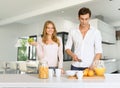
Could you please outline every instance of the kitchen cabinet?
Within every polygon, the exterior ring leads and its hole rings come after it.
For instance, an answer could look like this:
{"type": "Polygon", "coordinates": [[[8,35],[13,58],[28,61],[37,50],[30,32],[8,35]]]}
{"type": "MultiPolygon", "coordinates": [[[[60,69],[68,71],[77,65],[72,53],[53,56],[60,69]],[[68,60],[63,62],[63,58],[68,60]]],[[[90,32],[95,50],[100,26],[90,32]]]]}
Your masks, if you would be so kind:
{"type": "MultiPolygon", "coordinates": [[[[29,50],[28,57],[29,60],[36,60],[36,47],[34,46],[29,46],[29,50]]],[[[29,38],[33,38],[35,42],[36,40],[37,42],[37,35],[31,35],[33,36],[29,36],[29,38]]]]}
{"type": "Polygon", "coordinates": [[[106,73],[113,73],[118,71],[117,62],[117,60],[115,59],[106,59],[108,60],[104,60],[103,59],[106,70],[106,73]]]}
{"type": "Polygon", "coordinates": [[[116,40],[120,40],[120,31],[116,31],[116,40]]]}
{"type": "Polygon", "coordinates": [[[102,38],[102,42],[110,44],[112,44],[116,43],[116,40],[115,31],[114,27],[113,27],[110,25],[98,19],[92,19],[91,21],[90,19],[90,24],[97,29],[100,30],[102,38]]]}
{"type": "Polygon", "coordinates": [[[120,74],[120,59],[117,59],[117,65],[118,71],[120,74]]]}
{"type": "MultiPolygon", "coordinates": [[[[72,61],[72,59],[65,51],[65,45],[67,41],[68,36],[68,32],[58,32],[57,35],[62,38],[63,48],[63,60],[66,61],[72,61]]],[[[74,51],[74,48],[72,46],[72,51],[74,51]]]]}

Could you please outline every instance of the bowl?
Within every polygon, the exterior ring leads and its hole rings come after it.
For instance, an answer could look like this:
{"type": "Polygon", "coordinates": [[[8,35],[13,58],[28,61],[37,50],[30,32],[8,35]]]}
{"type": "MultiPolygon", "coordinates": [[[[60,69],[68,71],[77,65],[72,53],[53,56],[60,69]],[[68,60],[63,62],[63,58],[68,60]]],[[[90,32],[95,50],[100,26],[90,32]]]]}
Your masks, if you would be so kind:
{"type": "Polygon", "coordinates": [[[67,70],[66,73],[67,76],[75,76],[76,75],[76,71],[72,70],[67,70]]]}

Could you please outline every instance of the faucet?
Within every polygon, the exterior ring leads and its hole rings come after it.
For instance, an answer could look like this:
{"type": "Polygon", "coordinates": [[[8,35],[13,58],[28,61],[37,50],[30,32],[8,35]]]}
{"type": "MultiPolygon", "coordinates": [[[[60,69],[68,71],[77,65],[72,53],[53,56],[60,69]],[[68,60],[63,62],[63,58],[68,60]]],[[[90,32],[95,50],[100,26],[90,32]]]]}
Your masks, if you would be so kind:
{"type": "Polygon", "coordinates": [[[103,56],[103,59],[106,59],[107,57],[108,56],[103,56]]]}
{"type": "Polygon", "coordinates": [[[104,57],[100,59],[103,60],[107,60],[108,58],[107,57],[109,56],[102,56],[104,57]]]}

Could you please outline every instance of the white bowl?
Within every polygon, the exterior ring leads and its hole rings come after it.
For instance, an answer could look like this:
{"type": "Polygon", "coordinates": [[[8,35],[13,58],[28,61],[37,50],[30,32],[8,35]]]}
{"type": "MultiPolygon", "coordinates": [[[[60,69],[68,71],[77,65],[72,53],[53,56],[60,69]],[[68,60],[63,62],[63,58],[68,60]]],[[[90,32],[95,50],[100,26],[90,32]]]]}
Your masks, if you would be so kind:
{"type": "Polygon", "coordinates": [[[66,73],[67,76],[74,76],[76,73],[76,71],[72,70],[67,70],[66,73]]]}

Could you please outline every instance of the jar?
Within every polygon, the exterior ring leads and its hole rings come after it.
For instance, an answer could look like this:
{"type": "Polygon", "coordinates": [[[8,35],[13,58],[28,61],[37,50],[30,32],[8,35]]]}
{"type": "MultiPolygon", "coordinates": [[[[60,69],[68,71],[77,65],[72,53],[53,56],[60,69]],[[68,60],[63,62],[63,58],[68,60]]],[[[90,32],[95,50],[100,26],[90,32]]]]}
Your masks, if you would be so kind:
{"type": "Polygon", "coordinates": [[[96,60],[95,65],[95,66],[94,70],[97,76],[104,76],[105,71],[106,69],[104,65],[104,62],[101,60],[96,60]]]}
{"type": "Polygon", "coordinates": [[[47,61],[41,61],[39,64],[39,78],[43,79],[47,79],[48,77],[48,65],[47,61]]]}
{"type": "Polygon", "coordinates": [[[98,68],[105,68],[104,63],[105,62],[101,60],[97,60],[94,62],[94,66],[98,68]]]}

